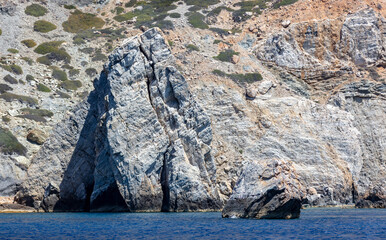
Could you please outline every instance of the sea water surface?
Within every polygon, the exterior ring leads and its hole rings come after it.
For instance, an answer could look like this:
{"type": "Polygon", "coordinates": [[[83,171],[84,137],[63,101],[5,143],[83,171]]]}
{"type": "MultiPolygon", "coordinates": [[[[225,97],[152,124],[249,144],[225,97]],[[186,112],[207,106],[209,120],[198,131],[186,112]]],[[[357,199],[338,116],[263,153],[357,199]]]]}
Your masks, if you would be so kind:
{"type": "Polygon", "coordinates": [[[295,239],[386,239],[386,209],[349,209],[327,208],[302,209],[301,218],[293,220],[261,220],[239,219],[221,219],[221,212],[207,213],[34,213],[0,214],[0,239],[138,239],[295,239]]]}

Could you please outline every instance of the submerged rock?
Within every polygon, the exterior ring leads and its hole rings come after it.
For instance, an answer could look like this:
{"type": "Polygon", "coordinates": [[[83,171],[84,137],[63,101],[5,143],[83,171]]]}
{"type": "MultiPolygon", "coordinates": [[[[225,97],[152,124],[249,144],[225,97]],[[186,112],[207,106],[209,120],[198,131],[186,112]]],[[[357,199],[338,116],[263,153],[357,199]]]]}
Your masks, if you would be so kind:
{"type": "Polygon", "coordinates": [[[230,198],[226,204],[222,212],[222,217],[229,217],[267,219],[289,219],[298,218],[300,215],[301,202],[305,195],[304,189],[297,178],[295,171],[291,163],[281,160],[266,161],[266,166],[260,162],[252,162],[246,165],[236,185],[230,198]]]}

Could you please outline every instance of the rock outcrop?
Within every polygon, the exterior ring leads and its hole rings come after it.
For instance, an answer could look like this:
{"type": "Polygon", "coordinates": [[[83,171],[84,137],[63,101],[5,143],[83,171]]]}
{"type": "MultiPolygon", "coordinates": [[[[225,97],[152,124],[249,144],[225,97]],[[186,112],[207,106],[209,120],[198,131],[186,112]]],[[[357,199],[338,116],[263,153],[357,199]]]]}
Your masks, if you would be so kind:
{"type": "Polygon", "coordinates": [[[99,79],[95,81],[95,88],[86,101],[77,106],[72,115],[58,126],[33,160],[28,172],[28,179],[18,195],[18,201],[48,211],[176,211],[215,210],[221,207],[216,187],[216,170],[211,151],[212,132],[209,118],[191,94],[184,78],[175,67],[174,59],[158,29],[151,29],[141,35],[128,40],[109,56],[109,61],[99,79]]]}
{"type": "Polygon", "coordinates": [[[238,218],[277,219],[291,219],[300,217],[301,204],[306,191],[303,186],[297,178],[296,172],[289,162],[273,159],[265,163],[261,162],[252,162],[246,165],[239,179],[234,188],[231,196],[224,208],[222,212],[222,217],[238,218]]]}

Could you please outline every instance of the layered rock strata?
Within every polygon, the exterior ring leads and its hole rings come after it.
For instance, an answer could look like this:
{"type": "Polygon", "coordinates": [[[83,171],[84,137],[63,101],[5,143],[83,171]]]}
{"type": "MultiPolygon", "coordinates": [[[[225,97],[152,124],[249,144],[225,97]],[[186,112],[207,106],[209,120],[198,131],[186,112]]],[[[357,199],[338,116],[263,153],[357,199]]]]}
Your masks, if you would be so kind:
{"type": "Polygon", "coordinates": [[[109,56],[109,61],[99,79],[95,81],[95,88],[86,101],[78,105],[71,116],[60,124],[33,160],[28,172],[28,180],[23,184],[23,188],[18,194],[18,201],[49,211],[176,211],[215,210],[221,207],[215,183],[216,179],[216,170],[211,151],[212,132],[209,118],[191,94],[184,78],[175,67],[174,59],[158,29],[151,29],[141,35],[128,40],[109,56]]]}
{"type": "Polygon", "coordinates": [[[253,162],[246,164],[229,200],[226,204],[222,212],[223,217],[239,218],[276,219],[291,219],[300,217],[301,204],[305,194],[305,190],[301,183],[298,181],[296,172],[290,162],[272,159],[264,164],[263,162],[253,162]]]}

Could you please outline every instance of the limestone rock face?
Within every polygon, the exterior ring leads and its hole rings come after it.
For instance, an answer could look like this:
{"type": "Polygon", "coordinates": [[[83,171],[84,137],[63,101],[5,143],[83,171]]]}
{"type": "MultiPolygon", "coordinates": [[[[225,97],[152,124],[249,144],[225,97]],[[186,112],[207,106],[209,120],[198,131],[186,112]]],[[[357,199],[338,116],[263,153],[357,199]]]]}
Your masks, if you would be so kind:
{"type": "Polygon", "coordinates": [[[277,32],[267,38],[265,42],[257,46],[255,53],[259,59],[269,62],[273,62],[277,65],[286,69],[297,77],[308,80],[313,79],[326,79],[340,76],[353,70],[347,65],[347,61],[353,62],[354,66],[361,67],[367,67],[385,63],[385,52],[386,40],[384,36],[385,31],[384,26],[385,19],[377,15],[373,9],[369,8],[349,15],[344,19],[337,19],[293,24],[289,27],[281,32],[277,32]]]}
{"type": "Polygon", "coordinates": [[[28,180],[24,185],[18,196],[19,201],[51,211],[79,210],[104,211],[174,211],[215,210],[221,207],[217,190],[214,184],[216,180],[216,169],[211,151],[212,132],[209,118],[193,97],[183,76],[176,69],[173,57],[158,29],[151,29],[141,35],[128,40],[109,56],[109,61],[101,75],[87,101],[79,105],[72,115],[56,128],[55,132],[45,144],[33,161],[28,174],[28,180]],[[53,164],[46,168],[47,157],[53,164]],[[57,186],[57,190],[51,191],[51,186],[57,186]]]}
{"type": "Polygon", "coordinates": [[[230,198],[226,204],[222,212],[223,217],[230,217],[253,218],[262,219],[266,218],[277,219],[287,219],[298,218],[300,214],[301,203],[304,196],[305,189],[297,178],[297,175],[292,165],[286,161],[273,159],[265,162],[253,162],[246,164],[230,198]]]}
{"type": "Polygon", "coordinates": [[[351,113],[354,118],[355,127],[359,130],[360,134],[359,138],[363,164],[356,179],[355,186],[356,197],[355,202],[358,207],[386,207],[386,155],[385,148],[386,130],[384,122],[386,118],[386,84],[383,82],[364,81],[349,84],[342,88],[340,93],[331,99],[332,103],[351,113]]]}

